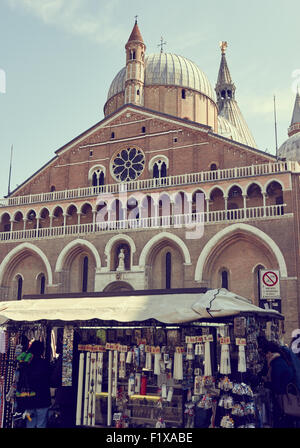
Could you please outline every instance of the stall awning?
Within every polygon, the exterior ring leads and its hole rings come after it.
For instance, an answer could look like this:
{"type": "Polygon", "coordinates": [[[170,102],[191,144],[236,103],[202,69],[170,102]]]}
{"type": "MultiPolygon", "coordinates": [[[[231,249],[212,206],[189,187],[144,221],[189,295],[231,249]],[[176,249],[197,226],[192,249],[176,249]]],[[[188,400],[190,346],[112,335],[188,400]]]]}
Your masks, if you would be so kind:
{"type": "Polygon", "coordinates": [[[43,320],[53,321],[58,320],[67,322],[76,321],[85,321],[96,319],[107,321],[130,322],[154,319],[163,323],[176,324],[194,321],[204,318],[220,318],[240,314],[241,312],[265,314],[270,313],[275,316],[282,316],[276,311],[265,310],[254,305],[248,300],[224,289],[210,290],[204,293],[153,294],[104,297],[85,297],[40,299],[0,302],[0,324],[16,321],[31,322],[43,320]]]}

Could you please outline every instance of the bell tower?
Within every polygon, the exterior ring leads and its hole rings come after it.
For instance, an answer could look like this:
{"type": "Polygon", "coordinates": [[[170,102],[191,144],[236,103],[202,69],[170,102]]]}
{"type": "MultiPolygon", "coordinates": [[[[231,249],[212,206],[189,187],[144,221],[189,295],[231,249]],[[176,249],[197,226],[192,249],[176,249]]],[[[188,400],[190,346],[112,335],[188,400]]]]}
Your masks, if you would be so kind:
{"type": "Polygon", "coordinates": [[[136,18],[134,26],[128,41],[125,46],[126,52],[126,66],[125,89],[125,104],[132,103],[140,106],[144,106],[144,60],[146,47],[139,29],[136,18]]]}

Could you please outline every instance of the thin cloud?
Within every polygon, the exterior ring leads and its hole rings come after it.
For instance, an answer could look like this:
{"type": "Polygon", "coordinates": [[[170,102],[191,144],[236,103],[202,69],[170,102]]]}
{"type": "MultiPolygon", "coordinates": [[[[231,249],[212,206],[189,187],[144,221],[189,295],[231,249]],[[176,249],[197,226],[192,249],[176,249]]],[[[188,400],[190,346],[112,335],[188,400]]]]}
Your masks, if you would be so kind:
{"type": "Polygon", "coordinates": [[[20,7],[29,14],[31,14],[47,25],[51,26],[55,26],[70,34],[86,37],[95,42],[101,43],[109,41],[119,43],[128,31],[119,27],[116,28],[113,23],[114,15],[120,0],[112,0],[96,3],[92,12],[88,12],[86,6],[86,0],[7,0],[8,5],[13,9],[17,11],[20,7]]]}

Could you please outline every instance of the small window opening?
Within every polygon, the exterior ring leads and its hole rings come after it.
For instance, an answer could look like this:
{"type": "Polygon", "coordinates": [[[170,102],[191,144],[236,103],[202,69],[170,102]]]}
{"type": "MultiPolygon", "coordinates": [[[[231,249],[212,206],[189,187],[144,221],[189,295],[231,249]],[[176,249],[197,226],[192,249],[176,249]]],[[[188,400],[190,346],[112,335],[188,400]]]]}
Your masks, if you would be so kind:
{"type": "Polygon", "coordinates": [[[22,292],[23,284],[23,280],[21,276],[19,276],[18,279],[18,283],[17,296],[17,300],[21,300],[22,298],[22,292]]]}
{"type": "Polygon", "coordinates": [[[186,99],[186,90],[184,89],[182,89],[181,93],[182,99],[186,99]]]}
{"type": "Polygon", "coordinates": [[[88,282],[88,257],[86,256],[83,261],[83,268],[82,285],[82,292],[87,292],[88,282]]]}
{"type": "Polygon", "coordinates": [[[51,192],[54,192],[56,188],[55,187],[53,184],[50,189],[51,192]]]}
{"type": "Polygon", "coordinates": [[[115,137],[115,133],[113,131],[111,134],[111,138],[114,139],[115,137]]]}
{"type": "Polygon", "coordinates": [[[167,252],[166,255],[166,260],[165,258],[166,266],[166,289],[170,289],[171,287],[171,271],[172,267],[171,263],[172,263],[171,257],[171,253],[169,252],[167,252]]]}
{"type": "Polygon", "coordinates": [[[144,125],[142,128],[142,133],[145,133],[146,131],[146,127],[144,125]]]}
{"type": "Polygon", "coordinates": [[[45,277],[46,276],[42,275],[40,281],[40,294],[44,294],[45,292],[45,277]]]}
{"type": "Polygon", "coordinates": [[[221,273],[222,286],[220,287],[227,289],[228,289],[228,272],[224,270],[221,273]]]}

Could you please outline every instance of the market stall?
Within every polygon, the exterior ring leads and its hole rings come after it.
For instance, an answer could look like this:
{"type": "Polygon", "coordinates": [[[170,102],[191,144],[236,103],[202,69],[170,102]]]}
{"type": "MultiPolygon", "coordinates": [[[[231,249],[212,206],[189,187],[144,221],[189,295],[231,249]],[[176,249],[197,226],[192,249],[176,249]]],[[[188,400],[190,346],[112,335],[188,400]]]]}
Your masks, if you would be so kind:
{"type": "MultiPolygon", "coordinates": [[[[272,340],[281,340],[283,330],[283,318],[278,312],[259,308],[246,299],[223,289],[209,290],[143,291],[118,295],[94,294],[87,297],[75,295],[62,298],[38,298],[13,302],[0,302],[0,322],[7,341],[14,335],[15,342],[6,343],[5,360],[0,357],[0,367],[5,365],[6,371],[13,370],[16,349],[25,330],[37,326],[44,332],[45,338],[55,352],[55,329],[60,328],[63,334],[62,369],[62,388],[72,387],[75,395],[74,424],[78,426],[109,427],[191,428],[196,427],[255,427],[272,425],[272,411],[269,407],[268,392],[262,388],[257,375],[262,368],[263,360],[258,352],[257,337],[263,335],[272,340]]],[[[2,427],[9,425],[9,409],[3,409],[2,427]]],[[[4,384],[2,398],[7,392],[9,384],[4,384]]],[[[9,382],[7,373],[3,383],[9,382]]]]}

